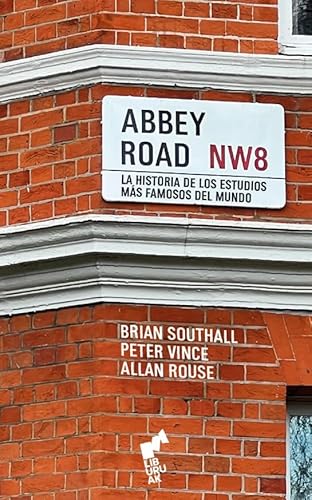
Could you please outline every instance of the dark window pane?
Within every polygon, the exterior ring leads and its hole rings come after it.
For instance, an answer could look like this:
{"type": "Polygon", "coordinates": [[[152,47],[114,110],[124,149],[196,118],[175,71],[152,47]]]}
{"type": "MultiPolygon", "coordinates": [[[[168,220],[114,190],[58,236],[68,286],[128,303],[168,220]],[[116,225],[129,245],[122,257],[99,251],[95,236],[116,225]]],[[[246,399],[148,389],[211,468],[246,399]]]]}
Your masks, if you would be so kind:
{"type": "Polygon", "coordinates": [[[290,473],[291,495],[291,500],[305,500],[312,499],[312,416],[306,415],[299,416],[290,416],[290,422],[289,426],[290,436],[290,473]]]}
{"type": "Polygon", "coordinates": [[[293,4],[293,34],[298,35],[312,35],[312,0],[292,0],[293,4]]]}

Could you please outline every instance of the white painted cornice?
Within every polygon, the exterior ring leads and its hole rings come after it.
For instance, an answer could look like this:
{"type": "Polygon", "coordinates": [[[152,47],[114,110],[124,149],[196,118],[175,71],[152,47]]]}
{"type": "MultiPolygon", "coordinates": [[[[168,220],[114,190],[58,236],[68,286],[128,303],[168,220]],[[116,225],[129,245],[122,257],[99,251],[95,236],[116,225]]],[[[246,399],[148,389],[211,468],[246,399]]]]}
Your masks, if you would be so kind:
{"type": "Polygon", "coordinates": [[[210,221],[189,219],[87,215],[7,228],[0,230],[0,315],[14,314],[101,302],[106,302],[192,306],[238,307],[312,312],[312,225],[210,221]]]}
{"type": "Polygon", "coordinates": [[[204,51],[181,49],[103,45],[89,45],[86,46],[8,62],[0,64],[0,102],[4,103],[16,100],[99,83],[128,85],[174,87],[198,89],[217,89],[233,91],[240,91],[285,94],[312,94],[312,58],[302,56],[257,55],[204,51]]]}

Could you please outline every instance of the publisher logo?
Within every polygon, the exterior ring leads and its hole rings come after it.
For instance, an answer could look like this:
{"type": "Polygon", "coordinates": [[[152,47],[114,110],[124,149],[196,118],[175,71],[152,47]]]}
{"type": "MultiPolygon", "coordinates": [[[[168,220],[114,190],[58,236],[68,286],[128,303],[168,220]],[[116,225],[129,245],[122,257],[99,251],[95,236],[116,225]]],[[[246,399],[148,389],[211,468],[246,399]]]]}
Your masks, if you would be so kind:
{"type": "Polygon", "coordinates": [[[144,463],[146,473],[148,477],[148,484],[156,484],[161,482],[161,474],[167,471],[166,465],[160,463],[154,452],[160,452],[160,445],[170,443],[163,428],[157,435],[153,437],[151,441],[140,444],[141,451],[144,463]]]}

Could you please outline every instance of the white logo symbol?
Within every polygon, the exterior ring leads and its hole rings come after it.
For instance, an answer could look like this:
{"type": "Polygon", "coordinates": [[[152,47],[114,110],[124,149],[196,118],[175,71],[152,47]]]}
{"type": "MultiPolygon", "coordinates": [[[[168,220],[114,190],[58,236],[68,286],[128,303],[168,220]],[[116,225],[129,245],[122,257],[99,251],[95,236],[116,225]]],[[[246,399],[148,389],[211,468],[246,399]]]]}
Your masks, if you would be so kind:
{"type": "Polygon", "coordinates": [[[161,482],[161,473],[167,472],[166,465],[161,465],[159,461],[155,456],[154,452],[160,452],[160,443],[165,444],[170,443],[163,428],[157,435],[153,437],[151,441],[142,443],[140,446],[143,459],[145,467],[145,471],[148,477],[148,484],[153,484],[161,482]]]}
{"type": "Polygon", "coordinates": [[[164,430],[163,429],[157,434],[159,435],[154,436],[150,442],[146,442],[141,444],[140,446],[143,459],[144,460],[154,458],[154,451],[160,452],[160,443],[166,444],[170,442],[169,441],[164,430]]]}

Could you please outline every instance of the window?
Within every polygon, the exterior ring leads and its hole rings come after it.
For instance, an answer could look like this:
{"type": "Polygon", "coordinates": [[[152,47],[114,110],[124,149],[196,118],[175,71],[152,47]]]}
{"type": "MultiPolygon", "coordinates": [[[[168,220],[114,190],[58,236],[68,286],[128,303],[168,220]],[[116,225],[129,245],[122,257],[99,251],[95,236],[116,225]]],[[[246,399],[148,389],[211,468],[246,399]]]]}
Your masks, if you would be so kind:
{"type": "Polygon", "coordinates": [[[292,35],[312,35],[312,0],[292,0],[293,5],[292,28],[292,35]]]}
{"type": "Polygon", "coordinates": [[[279,0],[279,35],[280,51],[285,54],[312,55],[312,0],[279,0]]]}
{"type": "Polygon", "coordinates": [[[288,405],[288,469],[287,500],[303,500],[312,499],[312,401],[308,402],[302,401],[290,401],[288,405]]]}

